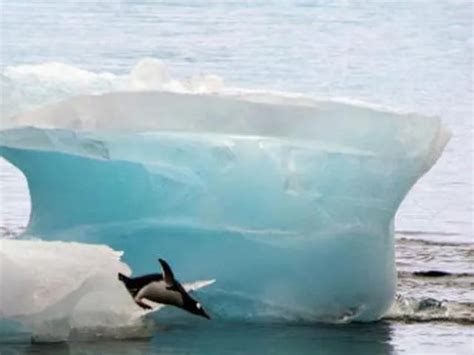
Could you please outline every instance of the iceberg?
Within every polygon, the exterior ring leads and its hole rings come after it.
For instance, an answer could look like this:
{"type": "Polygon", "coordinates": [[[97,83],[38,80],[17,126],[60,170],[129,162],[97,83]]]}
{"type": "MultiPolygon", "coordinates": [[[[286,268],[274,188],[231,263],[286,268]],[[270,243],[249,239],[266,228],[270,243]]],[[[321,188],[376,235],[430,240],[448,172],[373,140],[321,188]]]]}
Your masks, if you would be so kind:
{"type": "Polygon", "coordinates": [[[83,95],[15,116],[0,133],[0,154],[26,176],[33,209],[25,236],[36,236],[44,240],[100,244],[123,251],[123,261],[137,273],[154,272],[158,255],[170,261],[178,274],[191,280],[217,279],[200,297],[215,319],[233,320],[324,321],[329,322],[370,321],[378,319],[388,310],[394,299],[396,283],[394,256],[394,217],[399,205],[412,186],[437,161],[451,135],[438,118],[421,116],[358,103],[255,92],[211,93],[192,94],[152,91],[83,95]]]}

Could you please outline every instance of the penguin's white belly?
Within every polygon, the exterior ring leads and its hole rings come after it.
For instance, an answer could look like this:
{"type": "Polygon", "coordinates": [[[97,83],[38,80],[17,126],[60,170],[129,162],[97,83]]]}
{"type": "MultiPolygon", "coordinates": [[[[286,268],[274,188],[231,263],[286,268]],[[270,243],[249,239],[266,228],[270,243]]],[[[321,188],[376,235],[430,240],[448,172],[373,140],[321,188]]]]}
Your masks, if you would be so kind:
{"type": "Polygon", "coordinates": [[[137,298],[144,298],[149,300],[153,302],[172,305],[181,306],[183,305],[183,300],[182,296],[179,292],[172,290],[167,289],[166,282],[152,282],[141,289],[137,295],[137,298]]]}

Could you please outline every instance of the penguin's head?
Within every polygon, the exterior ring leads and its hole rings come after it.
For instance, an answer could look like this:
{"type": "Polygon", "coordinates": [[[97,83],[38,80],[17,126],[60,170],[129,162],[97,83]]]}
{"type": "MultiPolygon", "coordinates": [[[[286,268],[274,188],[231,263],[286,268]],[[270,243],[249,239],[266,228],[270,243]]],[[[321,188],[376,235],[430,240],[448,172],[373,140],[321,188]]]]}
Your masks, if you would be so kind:
{"type": "Polygon", "coordinates": [[[195,314],[196,315],[201,316],[208,319],[211,319],[200,303],[191,298],[185,303],[185,304],[184,308],[191,313],[195,314]]]}

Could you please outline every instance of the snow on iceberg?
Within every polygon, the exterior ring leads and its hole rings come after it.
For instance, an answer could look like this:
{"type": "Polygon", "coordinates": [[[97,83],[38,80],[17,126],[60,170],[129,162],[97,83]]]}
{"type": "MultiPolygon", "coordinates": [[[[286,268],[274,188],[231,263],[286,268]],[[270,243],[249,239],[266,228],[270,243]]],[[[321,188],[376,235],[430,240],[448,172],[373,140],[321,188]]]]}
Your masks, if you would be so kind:
{"type": "MultiPolygon", "coordinates": [[[[96,338],[101,337],[114,338],[151,337],[154,326],[153,319],[145,316],[151,312],[142,310],[134,302],[127,291],[117,279],[117,272],[130,273],[129,267],[120,261],[121,252],[117,252],[106,246],[60,242],[9,240],[3,239],[0,243],[1,294],[0,303],[0,343],[4,341],[34,340],[45,342],[96,338]]],[[[208,285],[213,282],[199,281],[183,285],[188,290],[195,290],[208,285]]],[[[158,310],[163,306],[157,306],[152,311],[158,310]]],[[[157,261],[154,268],[158,269],[157,261]]]]}
{"type": "Polygon", "coordinates": [[[217,278],[219,284],[205,293],[203,300],[215,317],[227,319],[272,319],[340,322],[354,320],[368,321],[380,318],[392,303],[395,291],[396,276],[394,260],[393,220],[398,206],[411,187],[437,160],[449,138],[449,134],[438,119],[403,113],[357,104],[264,94],[237,93],[192,95],[157,91],[112,93],[96,96],[82,96],[16,116],[9,129],[0,132],[0,154],[21,170],[27,178],[32,204],[32,211],[27,234],[37,235],[46,240],[62,240],[104,244],[124,252],[124,261],[139,273],[154,270],[157,255],[171,261],[177,272],[191,279],[217,278]]]}
{"type": "Polygon", "coordinates": [[[168,67],[161,61],[155,58],[142,58],[133,68],[130,73],[121,75],[109,72],[93,72],[62,63],[56,62],[48,62],[37,64],[25,64],[5,67],[0,74],[0,84],[2,99],[0,103],[0,110],[2,114],[2,126],[8,124],[11,118],[25,111],[40,107],[46,104],[56,102],[79,95],[90,94],[100,94],[116,91],[164,90],[175,92],[202,93],[216,92],[229,89],[224,87],[222,78],[212,74],[192,76],[183,80],[178,80],[171,77],[168,67]]]}

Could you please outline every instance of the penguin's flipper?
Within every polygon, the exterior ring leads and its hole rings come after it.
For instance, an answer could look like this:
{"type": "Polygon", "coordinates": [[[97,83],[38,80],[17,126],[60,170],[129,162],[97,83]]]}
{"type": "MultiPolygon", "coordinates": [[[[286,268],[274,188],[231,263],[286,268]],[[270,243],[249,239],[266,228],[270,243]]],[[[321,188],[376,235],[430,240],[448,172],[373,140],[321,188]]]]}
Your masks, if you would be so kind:
{"type": "Polygon", "coordinates": [[[186,291],[186,292],[191,293],[197,290],[211,285],[217,281],[214,279],[211,280],[205,280],[195,281],[191,283],[187,283],[183,284],[183,286],[186,291]]]}
{"type": "Polygon", "coordinates": [[[168,263],[164,260],[160,258],[159,261],[163,271],[163,278],[168,287],[171,287],[175,286],[176,282],[174,276],[174,275],[168,263]]]}

